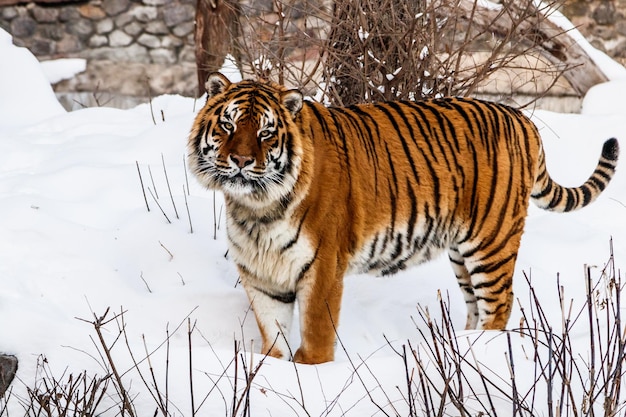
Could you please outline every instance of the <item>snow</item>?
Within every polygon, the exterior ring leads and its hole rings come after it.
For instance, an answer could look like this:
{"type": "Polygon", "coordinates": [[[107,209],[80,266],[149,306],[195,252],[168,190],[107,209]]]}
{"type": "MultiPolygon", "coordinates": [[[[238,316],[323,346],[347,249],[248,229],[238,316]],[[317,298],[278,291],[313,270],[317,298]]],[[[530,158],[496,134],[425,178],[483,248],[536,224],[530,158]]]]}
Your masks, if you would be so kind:
{"type": "MultiPolygon", "coordinates": [[[[0,233],[0,351],[16,355],[21,363],[9,403],[10,415],[24,415],[21,403],[13,399],[25,398],[25,387],[36,384],[37,364],[44,356],[53,375],[88,370],[90,374],[107,372],[92,322],[110,308],[107,318],[123,311],[124,323],[112,321],[103,327],[103,337],[110,346],[117,338],[119,324],[127,332],[111,351],[138,407],[146,407],[139,415],[152,414],[156,406],[134,370],[126,342],[138,360],[154,349],[151,362],[162,390],[168,358],[169,396],[175,415],[189,415],[189,355],[192,351],[196,408],[217,379],[219,383],[199,409],[203,415],[229,414],[234,370],[234,340],[242,341],[249,368],[259,363],[259,334],[235,268],[227,258],[222,197],[201,187],[185,173],[184,160],[187,133],[202,102],[176,96],[162,96],[133,109],[90,108],[66,113],[57,102],[38,62],[27,50],[13,46],[9,35],[0,30],[0,233]],[[168,222],[147,190],[148,212],[140,185],[137,164],[145,187],[158,192],[158,202],[172,223],[168,222]],[[193,326],[191,351],[187,342],[188,326],[193,326]]],[[[508,343],[505,332],[463,331],[465,307],[448,262],[443,258],[391,277],[347,276],[335,362],[314,366],[303,366],[268,358],[260,369],[250,394],[254,415],[307,415],[355,416],[382,415],[366,394],[383,404],[393,404],[402,416],[408,414],[401,387],[406,386],[404,366],[387,342],[397,349],[409,342],[426,358],[429,345],[423,342],[418,329],[426,330],[419,313],[426,308],[434,318],[439,317],[438,291],[448,300],[460,347],[473,351],[485,374],[509,384],[508,343]]],[[[619,168],[614,180],[595,204],[572,214],[553,214],[531,207],[520,251],[514,287],[520,305],[529,310],[529,289],[523,275],[528,274],[555,332],[562,327],[557,285],[563,285],[567,302],[572,298],[575,312],[583,306],[586,297],[583,264],[591,265],[596,282],[609,257],[609,242],[612,237],[616,267],[623,270],[626,262],[626,170],[619,168]]],[[[594,169],[603,141],[610,137],[626,138],[622,106],[626,84],[616,81],[593,89],[585,99],[584,112],[577,115],[535,111],[532,116],[542,132],[551,176],[564,185],[579,185],[594,169]]],[[[531,387],[534,368],[529,339],[510,333],[520,389],[531,387]]],[[[587,359],[589,346],[584,331],[573,340],[575,354],[587,359]]],[[[508,326],[512,329],[520,322],[522,312],[516,306],[508,326]]],[[[505,415],[510,412],[510,404],[500,398],[494,404],[505,415]]],[[[537,415],[547,415],[546,402],[536,399],[537,415]]],[[[299,342],[297,326],[289,339],[294,348],[299,342]]],[[[74,72],[75,67],[57,68],[60,74],[74,72]]]]}
{"type": "Polygon", "coordinates": [[[0,76],[0,90],[1,94],[0,113],[3,127],[35,123],[61,114],[65,111],[55,98],[52,89],[35,57],[26,49],[13,46],[11,37],[5,30],[0,30],[0,46],[2,53],[2,58],[0,62],[0,74],[8,76],[0,76]],[[37,92],[34,97],[29,95],[30,91],[37,92]],[[33,103],[36,103],[36,109],[33,109],[33,103]],[[12,76],[19,73],[18,77],[12,76]]]}
{"type": "Polygon", "coordinates": [[[78,58],[66,58],[62,59],[59,59],[40,62],[41,67],[49,83],[54,84],[64,80],[73,78],[76,75],[86,70],[86,60],[78,58]]]}

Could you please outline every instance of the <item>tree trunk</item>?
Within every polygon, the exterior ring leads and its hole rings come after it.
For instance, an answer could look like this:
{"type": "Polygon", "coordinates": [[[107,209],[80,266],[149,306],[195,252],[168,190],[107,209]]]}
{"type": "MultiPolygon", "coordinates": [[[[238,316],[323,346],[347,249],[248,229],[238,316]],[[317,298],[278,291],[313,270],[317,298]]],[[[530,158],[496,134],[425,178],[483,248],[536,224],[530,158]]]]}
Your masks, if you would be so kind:
{"type": "Polygon", "coordinates": [[[237,56],[234,46],[234,41],[237,37],[239,32],[239,8],[236,0],[197,0],[196,13],[195,44],[195,50],[198,79],[198,92],[200,96],[206,92],[205,83],[209,74],[220,69],[224,62],[226,56],[230,53],[237,56]]]}

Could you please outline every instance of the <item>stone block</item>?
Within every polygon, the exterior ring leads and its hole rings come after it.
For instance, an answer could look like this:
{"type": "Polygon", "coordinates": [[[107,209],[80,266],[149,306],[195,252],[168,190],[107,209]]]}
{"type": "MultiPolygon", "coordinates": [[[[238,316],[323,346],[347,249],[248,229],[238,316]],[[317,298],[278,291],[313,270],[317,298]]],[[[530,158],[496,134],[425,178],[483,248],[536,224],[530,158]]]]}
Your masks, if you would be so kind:
{"type": "Polygon", "coordinates": [[[40,24],[38,28],[38,34],[43,38],[50,40],[58,41],[62,39],[65,34],[65,30],[63,25],[55,24],[40,24]]]}
{"type": "Polygon", "coordinates": [[[106,13],[101,7],[97,5],[93,5],[88,3],[89,4],[84,4],[78,7],[79,14],[85,18],[92,20],[98,20],[106,17],[106,13]]]}
{"type": "Polygon", "coordinates": [[[0,17],[4,20],[10,21],[11,20],[18,16],[18,13],[16,8],[9,7],[5,7],[1,9],[0,10],[0,17]]]}
{"type": "Polygon", "coordinates": [[[194,22],[185,22],[178,25],[177,25],[172,29],[172,33],[177,36],[182,38],[191,33],[194,31],[195,26],[194,22]]]}
{"type": "Polygon", "coordinates": [[[152,49],[157,48],[161,46],[161,42],[159,38],[156,36],[144,33],[137,38],[137,42],[141,45],[145,46],[152,49]]]}
{"type": "Polygon", "coordinates": [[[127,11],[130,6],[130,0],[107,0],[103,2],[103,7],[108,16],[116,16],[123,12],[127,11]]]}
{"type": "Polygon", "coordinates": [[[148,51],[152,62],[156,64],[173,64],[177,62],[177,58],[174,51],[163,48],[159,48],[148,51]]]}
{"type": "Polygon", "coordinates": [[[112,32],[109,36],[109,45],[112,47],[122,47],[130,45],[133,40],[133,38],[124,32],[118,29],[112,32]]]}
{"type": "Polygon", "coordinates": [[[144,23],[155,20],[158,15],[158,11],[156,7],[150,6],[139,6],[132,9],[130,13],[136,20],[144,23]]]}
{"type": "Polygon", "coordinates": [[[143,25],[137,22],[134,21],[130,23],[123,27],[123,31],[128,34],[132,36],[135,36],[141,33],[143,29],[143,25]]]}
{"type": "Polygon", "coordinates": [[[166,4],[171,0],[143,0],[142,3],[147,5],[154,6],[161,6],[166,4]]]}
{"type": "Polygon", "coordinates": [[[145,31],[148,33],[156,35],[164,35],[169,33],[169,30],[163,21],[159,20],[155,20],[155,21],[148,22],[145,27],[145,31]]]}
{"type": "Polygon", "coordinates": [[[617,58],[626,58],[626,40],[623,40],[617,44],[613,49],[611,55],[617,58]]]}
{"type": "Polygon", "coordinates": [[[56,22],[58,18],[59,14],[59,10],[55,8],[36,6],[32,8],[31,13],[33,17],[37,22],[42,23],[49,23],[56,22]]]}
{"type": "Polygon", "coordinates": [[[616,10],[614,3],[610,1],[604,0],[593,10],[592,16],[595,21],[598,25],[611,25],[615,23],[617,17],[616,10]]]}
{"type": "Polygon", "coordinates": [[[194,46],[190,45],[185,45],[182,49],[179,55],[179,62],[196,63],[195,50],[194,46]]]}
{"type": "Polygon", "coordinates": [[[57,52],[61,54],[72,53],[78,52],[82,50],[84,45],[77,36],[71,35],[66,33],[63,38],[56,44],[57,52]]]}
{"type": "Polygon", "coordinates": [[[106,58],[116,61],[141,62],[148,63],[150,59],[147,48],[137,44],[132,44],[124,48],[111,48],[110,52],[106,56],[106,58]]]}
{"type": "Polygon", "coordinates": [[[105,18],[107,19],[103,19],[96,23],[95,27],[96,33],[101,35],[110,33],[113,30],[114,26],[113,20],[109,18],[105,18]]]}
{"type": "Polygon", "coordinates": [[[79,19],[75,21],[66,23],[66,29],[68,33],[78,36],[82,39],[85,39],[91,35],[94,31],[93,22],[87,19],[79,19]]]}
{"type": "Polygon", "coordinates": [[[98,48],[109,45],[108,44],[108,39],[106,36],[102,35],[93,35],[89,40],[88,45],[92,48],[98,48]]]}
{"type": "Polygon", "coordinates": [[[36,32],[37,24],[35,20],[27,16],[21,16],[12,20],[10,26],[11,30],[10,31],[13,36],[19,38],[26,38],[31,36],[36,32]]]}
{"type": "Polygon", "coordinates": [[[53,55],[56,51],[56,42],[50,39],[35,38],[31,44],[30,48],[29,48],[31,52],[35,55],[39,57],[44,56],[49,56],[53,55]]]}
{"type": "Polygon", "coordinates": [[[118,15],[114,19],[115,25],[118,27],[123,27],[134,20],[133,16],[127,13],[126,13],[118,15]]]}
{"type": "Polygon", "coordinates": [[[193,21],[195,14],[195,8],[191,5],[185,5],[173,4],[163,8],[163,19],[165,23],[168,27],[172,27],[177,25],[186,21],[193,21]]]}
{"type": "Polygon", "coordinates": [[[59,10],[59,15],[58,17],[60,22],[70,22],[75,21],[78,19],[80,19],[80,15],[78,11],[75,7],[61,7],[59,10]]]}
{"type": "Polygon", "coordinates": [[[626,20],[622,20],[618,22],[617,21],[615,28],[618,34],[625,36],[626,36],[626,20]]]}
{"type": "Polygon", "coordinates": [[[161,43],[161,47],[169,49],[173,49],[178,48],[184,45],[184,41],[178,38],[170,36],[167,36],[162,38],[161,43]]]}

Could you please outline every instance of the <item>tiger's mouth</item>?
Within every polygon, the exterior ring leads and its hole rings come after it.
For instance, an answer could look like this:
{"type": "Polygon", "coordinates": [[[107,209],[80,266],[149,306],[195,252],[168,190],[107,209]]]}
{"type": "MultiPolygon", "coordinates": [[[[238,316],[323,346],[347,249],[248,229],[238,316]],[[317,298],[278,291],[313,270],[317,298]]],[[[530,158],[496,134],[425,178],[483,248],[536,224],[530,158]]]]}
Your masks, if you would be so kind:
{"type": "Polygon", "coordinates": [[[225,163],[220,163],[217,157],[204,155],[198,152],[195,167],[197,176],[210,188],[221,191],[239,199],[255,201],[272,201],[279,200],[291,191],[295,180],[288,170],[289,164],[274,162],[276,163],[255,164],[241,168],[225,163]]]}
{"type": "Polygon", "coordinates": [[[258,196],[266,192],[271,185],[271,181],[268,180],[265,173],[261,174],[253,173],[249,171],[241,169],[237,170],[218,170],[214,174],[214,178],[215,182],[222,191],[232,194],[243,195],[254,195],[258,196]]]}

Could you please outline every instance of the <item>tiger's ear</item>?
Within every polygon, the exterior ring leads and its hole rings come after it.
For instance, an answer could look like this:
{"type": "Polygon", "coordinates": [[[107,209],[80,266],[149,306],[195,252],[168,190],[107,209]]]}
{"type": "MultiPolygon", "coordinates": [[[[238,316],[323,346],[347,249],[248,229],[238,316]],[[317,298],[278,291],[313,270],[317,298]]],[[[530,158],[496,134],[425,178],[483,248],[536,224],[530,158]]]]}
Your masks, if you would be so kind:
{"type": "Polygon", "coordinates": [[[209,75],[205,84],[205,88],[207,92],[208,98],[210,98],[225,91],[231,84],[231,82],[225,76],[218,72],[214,72],[209,75]]]}
{"type": "Polygon", "coordinates": [[[282,103],[290,112],[294,117],[301,110],[303,103],[303,95],[299,90],[293,89],[282,93],[282,103]]]}

